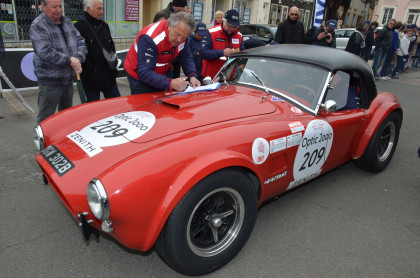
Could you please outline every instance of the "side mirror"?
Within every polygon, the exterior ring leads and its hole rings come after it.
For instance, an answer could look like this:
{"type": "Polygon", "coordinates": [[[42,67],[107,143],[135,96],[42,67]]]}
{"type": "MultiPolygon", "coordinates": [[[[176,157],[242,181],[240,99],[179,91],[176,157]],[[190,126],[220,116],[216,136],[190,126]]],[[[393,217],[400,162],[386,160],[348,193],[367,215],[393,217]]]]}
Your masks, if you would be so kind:
{"type": "Polygon", "coordinates": [[[321,104],[321,109],[328,112],[335,112],[337,108],[337,103],[333,100],[328,100],[323,104],[321,104]]]}

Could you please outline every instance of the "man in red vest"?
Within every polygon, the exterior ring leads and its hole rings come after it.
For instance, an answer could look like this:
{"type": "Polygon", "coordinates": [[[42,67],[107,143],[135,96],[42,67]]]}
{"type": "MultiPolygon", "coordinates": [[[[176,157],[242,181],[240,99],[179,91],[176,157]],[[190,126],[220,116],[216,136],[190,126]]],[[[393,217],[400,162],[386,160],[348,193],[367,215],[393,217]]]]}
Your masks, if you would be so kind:
{"type": "Polygon", "coordinates": [[[236,52],[244,49],[242,35],[237,29],[240,25],[239,14],[236,10],[232,9],[227,11],[221,25],[216,26],[208,29],[207,33],[203,40],[200,52],[200,56],[203,58],[202,73],[201,73],[203,77],[209,76],[213,78],[224,64],[229,56],[236,52]]]}
{"type": "Polygon", "coordinates": [[[146,93],[168,90],[184,91],[190,82],[195,87],[202,85],[198,79],[195,66],[190,50],[186,41],[189,35],[195,28],[195,22],[193,16],[184,12],[173,13],[168,20],[157,22],[146,27],[139,32],[136,39],[127,54],[124,64],[132,95],[146,93]],[[173,61],[178,55],[185,76],[173,79],[169,78],[165,76],[173,61]]]}

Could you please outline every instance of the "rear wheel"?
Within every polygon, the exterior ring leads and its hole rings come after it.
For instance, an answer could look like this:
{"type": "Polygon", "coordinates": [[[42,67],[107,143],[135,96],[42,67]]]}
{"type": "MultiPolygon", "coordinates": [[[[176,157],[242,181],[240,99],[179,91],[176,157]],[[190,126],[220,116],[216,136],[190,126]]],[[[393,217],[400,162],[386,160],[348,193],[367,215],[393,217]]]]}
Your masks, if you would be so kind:
{"type": "Polygon", "coordinates": [[[373,172],[379,172],[385,169],[390,161],[395,151],[398,142],[400,129],[401,125],[401,119],[397,112],[393,112],[389,115],[388,115],[378,128],[366,149],[362,157],[354,161],[357,166],[363,169],[373,172]]]}
{"type": "Polygon", "coordinates": [[[166,263],[178,272],[188,275],[202,275],[218,269],[234,258],[244,245],[249,237],[255,223],[257,208],[257,195],[250,179],[244,174],[238,171],[227,169],[212,174],[201,181],[187,193],[174,209],[156,242],[155,247],[158,253],[166,263]]]}

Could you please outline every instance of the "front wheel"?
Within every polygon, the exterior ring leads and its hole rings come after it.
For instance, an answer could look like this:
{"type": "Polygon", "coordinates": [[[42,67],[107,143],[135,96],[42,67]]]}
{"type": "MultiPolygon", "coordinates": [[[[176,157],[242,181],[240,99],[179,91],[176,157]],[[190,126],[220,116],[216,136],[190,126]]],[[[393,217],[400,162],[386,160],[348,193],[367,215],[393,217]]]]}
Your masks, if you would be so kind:
{"type": "Polygon", "coordinates": [[[257,196],[256,191],[250,179],[244,174],[237,170],[225,169],[212,174],[201,181],[189,191],[177,205],[168,219],[157,240],[155,246],[156,251],[166,263],[178,272],[188,275],[201,275],[209,273],[218,269],[234,258],[244,245],[249,237],[255,223],[257,210],[257,196]]]}
{"type": "Polygon", "coordinates": [[[390,161],[395,151],[398,142],[401,124],[401,117],[397,112],[393,112],[389,115],[388,115],[378,128],[366,149],[362,157],[354,161],[357,166],[363,169],[373,172],[379,172],[384,170],[390,161]]]}

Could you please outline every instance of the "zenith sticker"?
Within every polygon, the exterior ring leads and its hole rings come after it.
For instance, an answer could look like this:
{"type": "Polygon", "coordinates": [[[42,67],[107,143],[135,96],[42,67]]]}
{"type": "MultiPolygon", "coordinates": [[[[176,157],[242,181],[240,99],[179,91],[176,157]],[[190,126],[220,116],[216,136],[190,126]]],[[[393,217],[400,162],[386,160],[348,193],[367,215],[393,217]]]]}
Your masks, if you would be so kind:
{"type": "Polygon", "coordinates": [[[304,130],[304,128],[303,124],[299,121],[298,122],[290,123],[289,126],[291,130],[292,134],[293,133],[299,132],[304,130]]]}
{"type": "Polygon", "coordinates": [[[256,164],[261,164],[265,162],[268,157],[270,149],[269,144],[267,140],[263,138],[257,138],[256,140],[255,138],[252,148],[252,155],[253,159],[256,164]]]}
{"type": "Polygon", "coordinates": [[[305,182],[318,176],[322,171],[322,167],[327,159],[333,143],[333,130],[330,124],[323,120],[312,120],[308,125],[301,141],[295,158],[293,172],[294,180],[289,184],[288,189],[290,189],[305,182]]]}
{"type": "Polygon", "coordinates": [[[152,128],[155,123],[156,119],[154,115],[148,112],[142,111],[131,112],[123,113],[106,118],[93,123],[87,126],[80,131],[76,131],[66,136],[70,139],[89,155],[91,158],[102,151],[102,147],[114,146],[126,143],[136,139],[144,135],[152,128]]]}
{"type": "Polygon", "coordinates": [[[265,181],[264,184],[268,184],[283,177],[287,175],[287,171],[286,171],[282,173],[273,177],[274,178],[271,178],[265,181]]]}
{"type": "Polygon", "coordinates": [[[283,137],[278,139],[272,140],[270,142],[270,154],[272,154],[278,152],[282,150],[285,150],[287,145],[286,146],[287,140],[286,142],[286,137],[283,137]]]}

